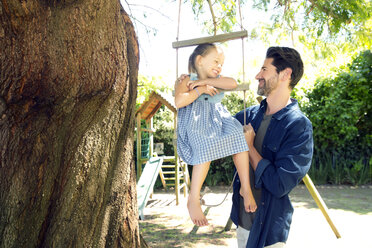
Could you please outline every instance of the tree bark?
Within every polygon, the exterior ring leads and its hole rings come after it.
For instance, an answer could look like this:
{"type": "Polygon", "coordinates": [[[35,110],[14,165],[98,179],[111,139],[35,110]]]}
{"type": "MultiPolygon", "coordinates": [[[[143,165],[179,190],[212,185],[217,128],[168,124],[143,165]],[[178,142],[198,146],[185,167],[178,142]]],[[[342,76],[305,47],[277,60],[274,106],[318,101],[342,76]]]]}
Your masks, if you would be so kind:
{"type": "Polygon", "coordinates": [[[0,0],[0,175],[0,247],[140,247],[133,153],[134,114],[139,57],[137,40],[131,21],[121,6],[119,0],[51,0],[30,0],[26,1],[0,0]]]}

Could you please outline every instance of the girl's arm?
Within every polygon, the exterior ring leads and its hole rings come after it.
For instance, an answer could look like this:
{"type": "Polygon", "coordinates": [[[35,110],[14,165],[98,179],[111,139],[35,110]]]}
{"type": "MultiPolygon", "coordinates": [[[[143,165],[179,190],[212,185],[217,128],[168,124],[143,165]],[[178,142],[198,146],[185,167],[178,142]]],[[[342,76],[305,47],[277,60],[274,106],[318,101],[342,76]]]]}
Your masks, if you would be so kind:
{"type": "Polygon", "coordinates": [[[175,87],[175,104],[177,108],[181,108],[186,106],[190,104],[197,99],[200,95],[204,93],[212,96],[217,94],[219,93],[217,89],[215,87],[207,85],[199,86],[196,88],[191,89],[187,86],[189,82],[192,82],[189,77],[185,77],[180,83],[176,82],[175,87]]]}
{"type": "Polygon", "coordinates": [[[195,89],[193,88],[200,86],[209,85],[217,88],[229,90],[227,89],[234,89],[236,88],[238,84],[237,84],[236,80],[230,77],[221,77],[223,76],[216,78],[210,78],[193,81],[191,81],[188,83],[188,87],[191,89],[195,89]]]}

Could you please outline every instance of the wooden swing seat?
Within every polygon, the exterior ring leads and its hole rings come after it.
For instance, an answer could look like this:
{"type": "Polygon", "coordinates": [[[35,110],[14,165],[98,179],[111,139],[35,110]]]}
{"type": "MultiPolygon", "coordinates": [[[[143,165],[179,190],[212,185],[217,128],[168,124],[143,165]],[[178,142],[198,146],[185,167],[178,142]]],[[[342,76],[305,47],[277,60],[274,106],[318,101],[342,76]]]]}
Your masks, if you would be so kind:
{"type": "Polygon", "coordinates": [[[246,30],[242,30],[242,31],[233,32],[229,33],[216,35],[198,38],[173,42],[172,45],[173,48],[180,48],[184,47],[193,46],[206,43],[210,43],[223,42],[247,37],[248,36],[248,32],[246,30]]]}

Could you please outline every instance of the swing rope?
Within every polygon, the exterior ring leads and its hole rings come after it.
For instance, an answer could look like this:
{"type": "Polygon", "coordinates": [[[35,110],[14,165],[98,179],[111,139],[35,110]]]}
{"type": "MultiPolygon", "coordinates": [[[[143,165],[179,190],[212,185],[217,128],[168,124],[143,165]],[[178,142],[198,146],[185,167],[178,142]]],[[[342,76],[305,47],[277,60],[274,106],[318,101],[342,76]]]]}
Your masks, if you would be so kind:
{"type": "MultiPolygon", "coordinates": [[[[216,207],[221,205],[226,199],[229,193],[231,193],[232,187],[233,189],[233,184],[235,180],[237,173],[237,171],[235,171],[232,181],[223,199],[220,203],[216,204],[206,204],[204,200],[203,199],[204,193],[201,197],[200,202],[201,200],[201,205],[203,205],[207,207],[216,207]]],[[[244,39],[243,37],[241,38],[242,44],[242,61],[243,83],[245,83],[245,70],[244,49],[245,51],[244,43],[244,39]]],[[[244,119],[244,127],[246,124],[246,110],[245,112],[246,106],[246,90],[243,90],[243,95],[244,115],[243,113],[244,119]]],[[[238,0],[239,15],[240,19],[240,24],[241,30],[244,30],[242,23],[242,19],[241,10],[240,0],[238,0]]]]}
{"type": "MultiPolygon", "coordinates": [[[[231,183],[222,201],[217,204],[206,204],[204,200],[203,201],[203,197],[206,192],[206,190],[201,194],[200,203],[205,206],[208,207],[216,207],[221,205],[226,199],[228,195],[231,191],[233,187],[233,184],[237,175],[237,171],[235,171],[232,182],[231,183]]],[[[245,81],[245,69],[244,52],[245,48],[244,47],[244,37],[241,37],[242,43],[242,60],[243,84],[245,81]]],[[[180,24],[181,8],[182,0],[179,0],[178,20],[177,33],[176,41],[179,41],[180,24]]],[[[214,28],[214,36],[216,36],[216,29],[217,31],[216,25],[215,18],[211,2],[212,1],[208,0],[208,2],[211,12],[213,20],[214,28]]],[[[243,92],[244,115],[244,125],[246,125],[246,89],[244,89],[243,92]]],[[[241,7],[240,0],[238,0],[239,15],[240,19],[240,23],[241,31],[245,30],[244,29],[242,24],[242,20],[241,7]]],[[[178,47],[176,47],[176,78],[178,78],[178,66],[179,68],[178,57],[179,53],[178,52],[178,47]]]]}
{"type": "MultiPolygon", "coordinates": [[[[181,8],[181,6],[182,0],[179,0],[179,4],[178,17],[178,21],[177,32],[176,41],[180,40],[179,39],[180,25],[181,8]]],[[[178,66],[179,68],[178,61],[179,61],[178,58],[178,48],[176,48],[176,80],[178,77],[178,66]]]]}
{"type": "MultiPolygon", "coordinates": [[[[243,83],[245,83],[245,63],[244,54],[245,50],[244,43],[244,39],[242,36],[241,40],[242,42],[242,61],[243,79],[243,83]]],[[[246,106],[246,90],[243,90],[243,100],[244,108],[243,106],[244,112],[244,127],[246,124],[246,110],[245,112],[246,106]]],[[[240,23],[241,30],[244,30],[243,25],[242,18],[241,7],[240,0],[238,0],[238,7],[239,11],[240,23]]]]}

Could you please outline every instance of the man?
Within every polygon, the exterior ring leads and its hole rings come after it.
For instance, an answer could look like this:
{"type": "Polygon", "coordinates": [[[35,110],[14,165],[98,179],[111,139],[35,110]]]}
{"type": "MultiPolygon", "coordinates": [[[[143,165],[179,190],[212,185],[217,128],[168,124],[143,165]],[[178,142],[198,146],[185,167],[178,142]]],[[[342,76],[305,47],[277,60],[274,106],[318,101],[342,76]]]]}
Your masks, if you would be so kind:
{"type": "MultiPolygon", "coordinates": [[[[310,168],[313,151],[312,124],[300,111],[297,101],[290,98],[291,92],[303,75],[303,63],[298,52],[293,49],[285,47],[272,47],[268,49],[264,63],[256,78],[258,82],[258,94],[266,97],[260,104],[246,109],[246,124],[250,124],[246,128],[246,138],[249,148],[249,157],[254,176],[252,188],[255,197],[258,208],[255,213],[246,213],[243,206],[239,194],[240,184],[239,177],[235,180],[234,185],[233,204],[231,214],[232,221],[238,226],[237,231],[238,246],[251,248],[274,247],[284,247],[289,232],[293,210],[288,194],[302,179],[310,168]]],[[[244,120],[244,111],[240,111],[235,117],[243,124],[244,120]]]]}

